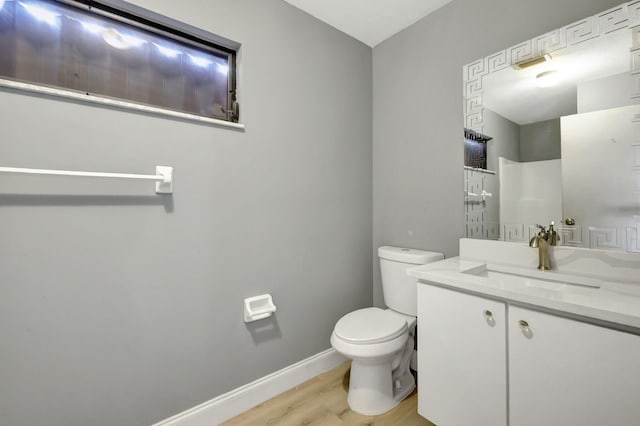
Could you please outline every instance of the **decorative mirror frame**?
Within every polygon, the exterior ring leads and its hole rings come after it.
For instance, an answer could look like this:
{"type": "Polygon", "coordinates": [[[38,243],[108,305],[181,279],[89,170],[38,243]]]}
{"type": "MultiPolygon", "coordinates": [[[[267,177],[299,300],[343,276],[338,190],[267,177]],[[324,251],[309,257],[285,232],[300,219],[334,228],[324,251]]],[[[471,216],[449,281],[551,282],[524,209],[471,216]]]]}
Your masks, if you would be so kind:
{"type": "MultiPolygon", "coordinates": [[[[631,99],[640,99],[640,0],[634,0],[581,20],[482,58],[464,66],[463,73],[464,128],[483,134],[483,81],[484,77],[523,61],[559,51],[615,31],[630,29],[632,38],[632,47],[630,51],[630,72],[632,80],[631,99]]],[[[617,250],[640,253],[640,216],[635,216],[635,226],[619,227],[597,227],[585,225],[570,226],[562,224],[557,228],[561,237],[560,244],[570,246],[617,250]]],[[[484,223],[483,238],[497,238],[501,234],[504,241],[527,241],[537,233],[537,229],[523,224],[504,225],[502,230],[498,223],[484,223]]],[[[632,146],[635,160],[632,172],[632,178],[636,184],[635,199],[640,210],[640,136],[640,112],[633,119],[634,126],[638,129],[632,146]]],[[[476,204],[466,202],[467,237],[474,237],[468,233],[470,223],[478,223],[484,220],[483,215],[476,204]]],[[[476,175],[482,182],[484,171],[464,170],[471,175],[476,175]]],[[[467,187],[465,193],[470,193],[467,187]]]]}

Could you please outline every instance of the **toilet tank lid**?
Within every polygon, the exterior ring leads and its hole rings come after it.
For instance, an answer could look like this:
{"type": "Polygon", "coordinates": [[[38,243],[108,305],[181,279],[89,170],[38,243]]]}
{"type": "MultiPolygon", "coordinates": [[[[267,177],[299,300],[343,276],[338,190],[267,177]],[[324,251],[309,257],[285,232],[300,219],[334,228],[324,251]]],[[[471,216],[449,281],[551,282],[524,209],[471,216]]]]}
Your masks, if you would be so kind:
{"type": "Polygon", "coordinates": [[[378,254],[379,258],[400,262],[420,265],[444,259],[444,255],[440,253],[400,247],[383,246],[378,248],[378,254]]]}

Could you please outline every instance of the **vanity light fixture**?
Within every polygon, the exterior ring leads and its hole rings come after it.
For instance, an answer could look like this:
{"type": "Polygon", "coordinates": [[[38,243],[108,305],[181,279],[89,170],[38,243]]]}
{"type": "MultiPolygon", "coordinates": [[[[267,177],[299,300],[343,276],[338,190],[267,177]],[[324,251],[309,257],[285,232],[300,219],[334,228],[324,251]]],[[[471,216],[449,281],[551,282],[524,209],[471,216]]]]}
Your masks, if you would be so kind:
{"type": "Polygon", "coordinates": [[[552,58],[550,54],[544,54],[544,55],[529,59],[513,64],[513,68],[517,70],[521,70],[550,61],[552,58]]]}
{"type": "Polygon", "coordinates": [[[560,79],[560,73],[556,70],[549,70],[536,75],[536,85],[542,88],[554,86],[558,84],[560,79]]]}

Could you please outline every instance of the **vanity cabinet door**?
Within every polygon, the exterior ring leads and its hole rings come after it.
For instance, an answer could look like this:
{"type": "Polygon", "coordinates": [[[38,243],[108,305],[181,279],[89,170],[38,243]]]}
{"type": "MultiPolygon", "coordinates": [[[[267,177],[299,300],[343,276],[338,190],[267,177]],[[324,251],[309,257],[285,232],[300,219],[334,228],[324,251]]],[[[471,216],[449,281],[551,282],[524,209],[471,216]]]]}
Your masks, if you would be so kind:
{"type": "Polygon", "coordinates": [[[418,284],[418,413],[439,426],[506,426],[507,420],[506,345],[506,307],[503,303],[425,284],[418,284]]]}
{"type": "Polygon", "coordinates": [[[509,376],[510,426],[600,426],[604,425],[627,426],[638,426],[640,422],[640,337],[630,334],[577,321],[516,307],[509,307],[509,376]]]}

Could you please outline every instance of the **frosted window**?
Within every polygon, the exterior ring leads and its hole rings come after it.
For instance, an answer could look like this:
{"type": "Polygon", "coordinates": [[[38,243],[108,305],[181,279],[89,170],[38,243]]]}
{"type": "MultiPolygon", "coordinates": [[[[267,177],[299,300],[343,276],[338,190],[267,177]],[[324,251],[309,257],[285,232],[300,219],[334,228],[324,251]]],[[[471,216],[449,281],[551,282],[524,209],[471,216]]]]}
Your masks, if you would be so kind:
{"type": "Polygon", "coordinates": [[[205,41],[198,43],[193,36],[178,33],[173,29],[170,34],[160,25],[156,26],[144,20],[131,24],[123,22],[113,12],[41,0],[36,1],[0,0],[0,78],[60,88],[88,94],[119,99],[217,119],[234,120],[230,112],[234,90],[235,52],[205,41]]]}

